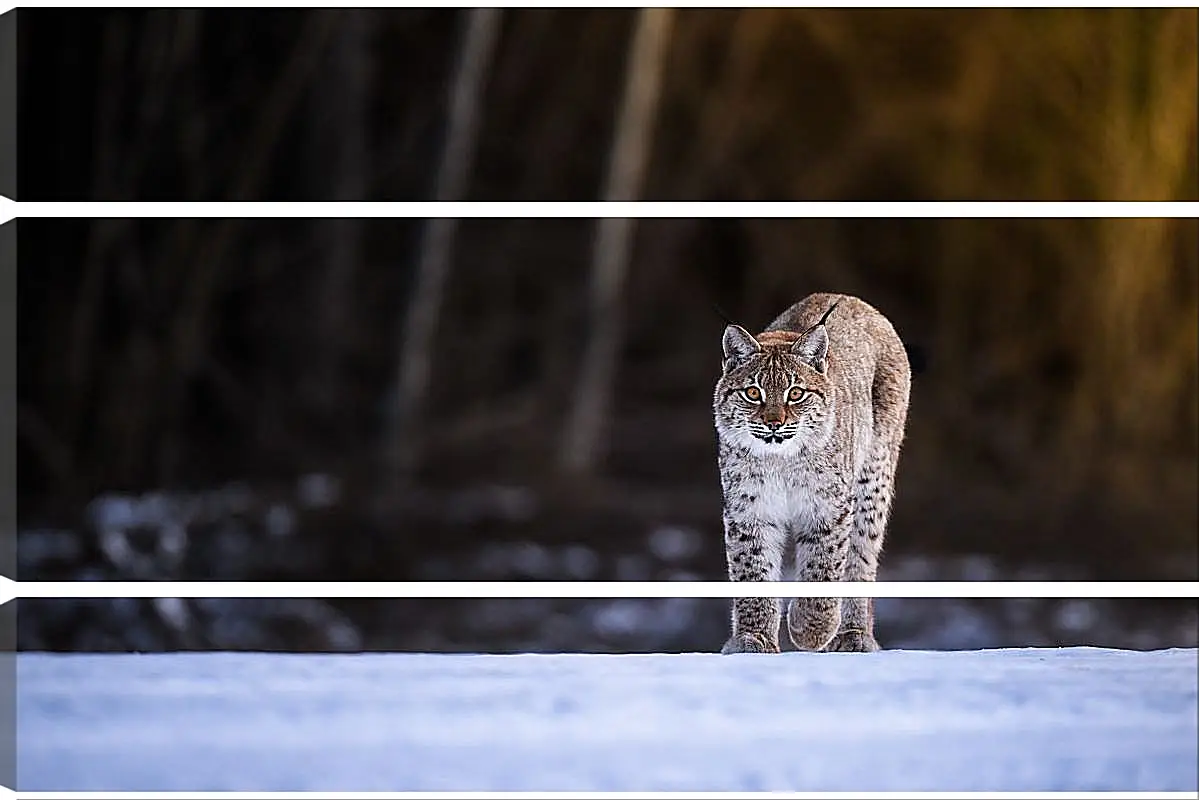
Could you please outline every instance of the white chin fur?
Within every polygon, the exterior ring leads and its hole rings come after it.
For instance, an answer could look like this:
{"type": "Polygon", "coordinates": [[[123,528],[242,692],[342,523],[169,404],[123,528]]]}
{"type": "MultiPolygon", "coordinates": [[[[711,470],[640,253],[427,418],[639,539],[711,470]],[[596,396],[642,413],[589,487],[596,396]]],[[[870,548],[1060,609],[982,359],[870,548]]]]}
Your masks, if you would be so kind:
{"type": "Polygon", "coordinates": [[[761,456],[777,456],[791,454],[799,449],[800,441],[797,436],[793,436],[779,443],[774,441],[768,442],[748,433],[744,433],[743,440],[754,454],[761,456]]]}

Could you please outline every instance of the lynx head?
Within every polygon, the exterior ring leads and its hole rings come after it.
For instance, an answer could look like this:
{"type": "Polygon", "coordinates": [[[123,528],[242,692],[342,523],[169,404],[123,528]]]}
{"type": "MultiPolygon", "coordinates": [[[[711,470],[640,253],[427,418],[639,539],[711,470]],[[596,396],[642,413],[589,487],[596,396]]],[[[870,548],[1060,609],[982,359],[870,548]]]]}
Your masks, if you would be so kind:
{"type": "Polygon", "coordinates": [[[714,408],[716,427],[721,438],[759,452],[784,453],[824,439],[831,431],[833,419],[832,392],[828,374],[829,337],[823,321],[802,334],[784,331],[769,331],[756,338],[739,325],[729,325],[723,336],[723,373],[716,386],[714,408]]]}

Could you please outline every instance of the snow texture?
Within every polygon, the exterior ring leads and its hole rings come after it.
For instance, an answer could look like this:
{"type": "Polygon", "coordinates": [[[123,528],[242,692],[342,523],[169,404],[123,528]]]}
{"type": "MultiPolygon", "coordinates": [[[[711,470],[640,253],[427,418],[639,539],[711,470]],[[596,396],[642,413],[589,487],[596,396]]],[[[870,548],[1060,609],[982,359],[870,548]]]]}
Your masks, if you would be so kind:
{"type": "Polygon", "coordinates": [[[956,652],[886,651],[877,654],[685,655],[535,655],[194,653],[141,655],[18,654],[18,788],[23,791],[314,790],[680,790],[905,791],[1094,790],[1195,791],[1198,787],[1197,650],[1131,651],[1069,648],[956,652]]]}

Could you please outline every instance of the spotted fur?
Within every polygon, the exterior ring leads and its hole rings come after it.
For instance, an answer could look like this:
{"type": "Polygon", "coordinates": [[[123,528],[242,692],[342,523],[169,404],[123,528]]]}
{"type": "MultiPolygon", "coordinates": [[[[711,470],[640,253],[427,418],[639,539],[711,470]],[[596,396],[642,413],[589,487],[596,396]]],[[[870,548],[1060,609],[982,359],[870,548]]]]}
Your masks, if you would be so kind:
{"type": "MultiPolygon", "coordinates": [[[[907,417],[911,372],[904,347],[889,320],[862,300],[847,295],[813,294],[790,308],[756,337],[737,325],[729,325],[723,336],[724,369],[715,389],[714,400],[728,572],[731,581],[783,580],[785,575],[799,581],[874,581],[894,492],[894,479],[907,417]]],[[[868,652],[880,649],[873,632],[873,609],[869,599],[795,598],[786,609],[787,630],[797,649],[868,652]]],[[[778,652],[782,602],[768,598],[743,598],[732,601],[732,633],[722,652],[778,652]]]]}

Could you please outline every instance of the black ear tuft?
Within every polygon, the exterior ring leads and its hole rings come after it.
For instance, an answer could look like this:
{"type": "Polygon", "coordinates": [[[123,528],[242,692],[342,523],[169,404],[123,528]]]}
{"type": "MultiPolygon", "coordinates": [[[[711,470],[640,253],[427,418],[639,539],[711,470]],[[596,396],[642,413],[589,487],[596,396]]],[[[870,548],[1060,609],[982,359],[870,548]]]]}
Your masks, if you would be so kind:
{"type": "Polygon", "coordinates": [[[833,303],[814,327],[819,327],[825,325],[829,317],[839,304],[839,301],[833,303]]]}
{"type": "Polygon", "coordinates": [[[810,330],[794,343],[791,352],[817,371],[822,374],[826,371],[829,342],[827,331],[824,325],[820,324],[810,330]]]}
{"type": "Polygon", "coordinates": [[[725,330],[722,341],[724,358],[727,363],[741,361],[759,352],[761,348],[758,342],[750,333],[740,326],[731,323],[725,330]]]}
{"type": "Polygon", "coordinates": [[[807,331],[803,335],[792,347],[791,352],[822,374],[826,371],[829,341],[825,325],[829,317],[839,304],[839,300],[832,304],[817,323],[807,331]]]}

